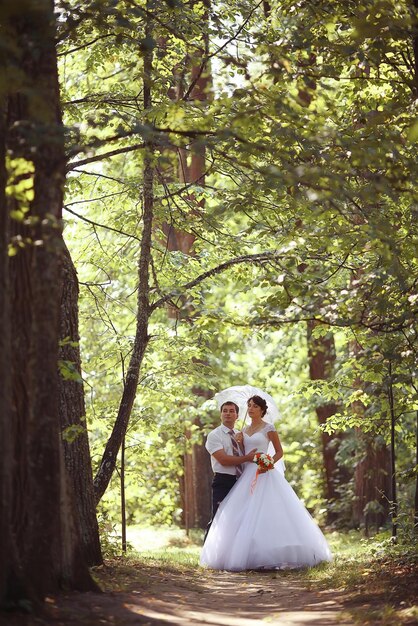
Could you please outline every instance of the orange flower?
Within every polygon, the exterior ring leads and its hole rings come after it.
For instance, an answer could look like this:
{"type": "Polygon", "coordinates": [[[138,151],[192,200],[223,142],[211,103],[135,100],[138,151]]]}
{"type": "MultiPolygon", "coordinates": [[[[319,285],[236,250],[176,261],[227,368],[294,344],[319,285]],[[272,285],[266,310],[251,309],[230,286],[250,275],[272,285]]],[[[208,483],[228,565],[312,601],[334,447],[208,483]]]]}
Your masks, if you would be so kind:
{"type": "Polygon", "coordinates": [[[258,465],[255,477],[251,485],[251,492],[252,494],[256,485],[259,474],[265,473],[274,468],[274,461],[272,457],[265,453],[261,453],[259,452],[254,455],[253,461],[258,465]]]}

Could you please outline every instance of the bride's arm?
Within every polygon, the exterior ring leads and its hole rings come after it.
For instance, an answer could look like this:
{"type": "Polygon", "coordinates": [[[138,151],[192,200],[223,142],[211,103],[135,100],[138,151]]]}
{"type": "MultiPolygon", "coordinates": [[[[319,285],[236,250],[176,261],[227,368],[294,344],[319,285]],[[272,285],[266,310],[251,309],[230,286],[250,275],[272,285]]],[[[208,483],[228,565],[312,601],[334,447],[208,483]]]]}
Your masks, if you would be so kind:
{"type": "Polygon", "coordinates": [[[273,459],[275,463],[280,459],[283,457],[283,451],[282,446],[279,439],[278,433],[276,431],[272,431],[267,433],[268,438],[272,442],[275,449],[275,454],[273,458],[273,459]]]}

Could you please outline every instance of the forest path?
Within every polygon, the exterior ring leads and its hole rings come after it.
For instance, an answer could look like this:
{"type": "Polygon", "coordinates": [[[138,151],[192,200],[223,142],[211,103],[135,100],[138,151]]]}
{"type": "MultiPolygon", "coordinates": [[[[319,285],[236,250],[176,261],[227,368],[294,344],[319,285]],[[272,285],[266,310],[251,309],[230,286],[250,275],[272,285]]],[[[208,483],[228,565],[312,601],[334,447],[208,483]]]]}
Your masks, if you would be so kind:
{"type": "Polygon", "coordinates": [[[289,572],[247,572],[243,573],[211,572],[203,570],[177,570],[172,567],[165,568],[145,566],[133,571],[132,565],[126,568],[120,565],[114,568],[108,566],[98,575],[105,590],[102,594],[85,593],[64,595],[50,600],[47,616],[9,623],[21,626],[53,625],[58,626],[131,625],[163,625],[254,626],[263,624],[286,626],[348,626],[352,624],[339,601],[337,591],[308,591],[300,575],[289,572]]]}

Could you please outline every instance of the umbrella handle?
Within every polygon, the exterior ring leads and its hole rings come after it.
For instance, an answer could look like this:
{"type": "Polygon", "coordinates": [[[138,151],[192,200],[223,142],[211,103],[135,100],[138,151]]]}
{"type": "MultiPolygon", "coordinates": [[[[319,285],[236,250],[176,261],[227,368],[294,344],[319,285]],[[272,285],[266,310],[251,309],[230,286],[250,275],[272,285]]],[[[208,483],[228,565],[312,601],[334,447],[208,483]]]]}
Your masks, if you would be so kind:
{"type": "Polygon", "coordinates": [[[248,409],[246,409],[246,412],[244,417],[242,421],[241,428],[240,428],[237,430],[243,431],[248,413],[248,409]]]}

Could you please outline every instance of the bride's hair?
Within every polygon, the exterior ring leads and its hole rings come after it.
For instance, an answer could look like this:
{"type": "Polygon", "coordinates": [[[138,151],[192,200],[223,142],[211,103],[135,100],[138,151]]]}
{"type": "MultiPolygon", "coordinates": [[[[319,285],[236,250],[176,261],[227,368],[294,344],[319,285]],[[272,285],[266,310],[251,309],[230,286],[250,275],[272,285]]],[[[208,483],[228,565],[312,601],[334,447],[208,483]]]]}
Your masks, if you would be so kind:
{"type": "Polygon", "coordinates": [[[261,397],[257,395],[254,395],[248,399],[247,404],[251,401],[262,409],[262,416],[263,418],[266,413],[268,408],[267,402],[261,397]]]}

